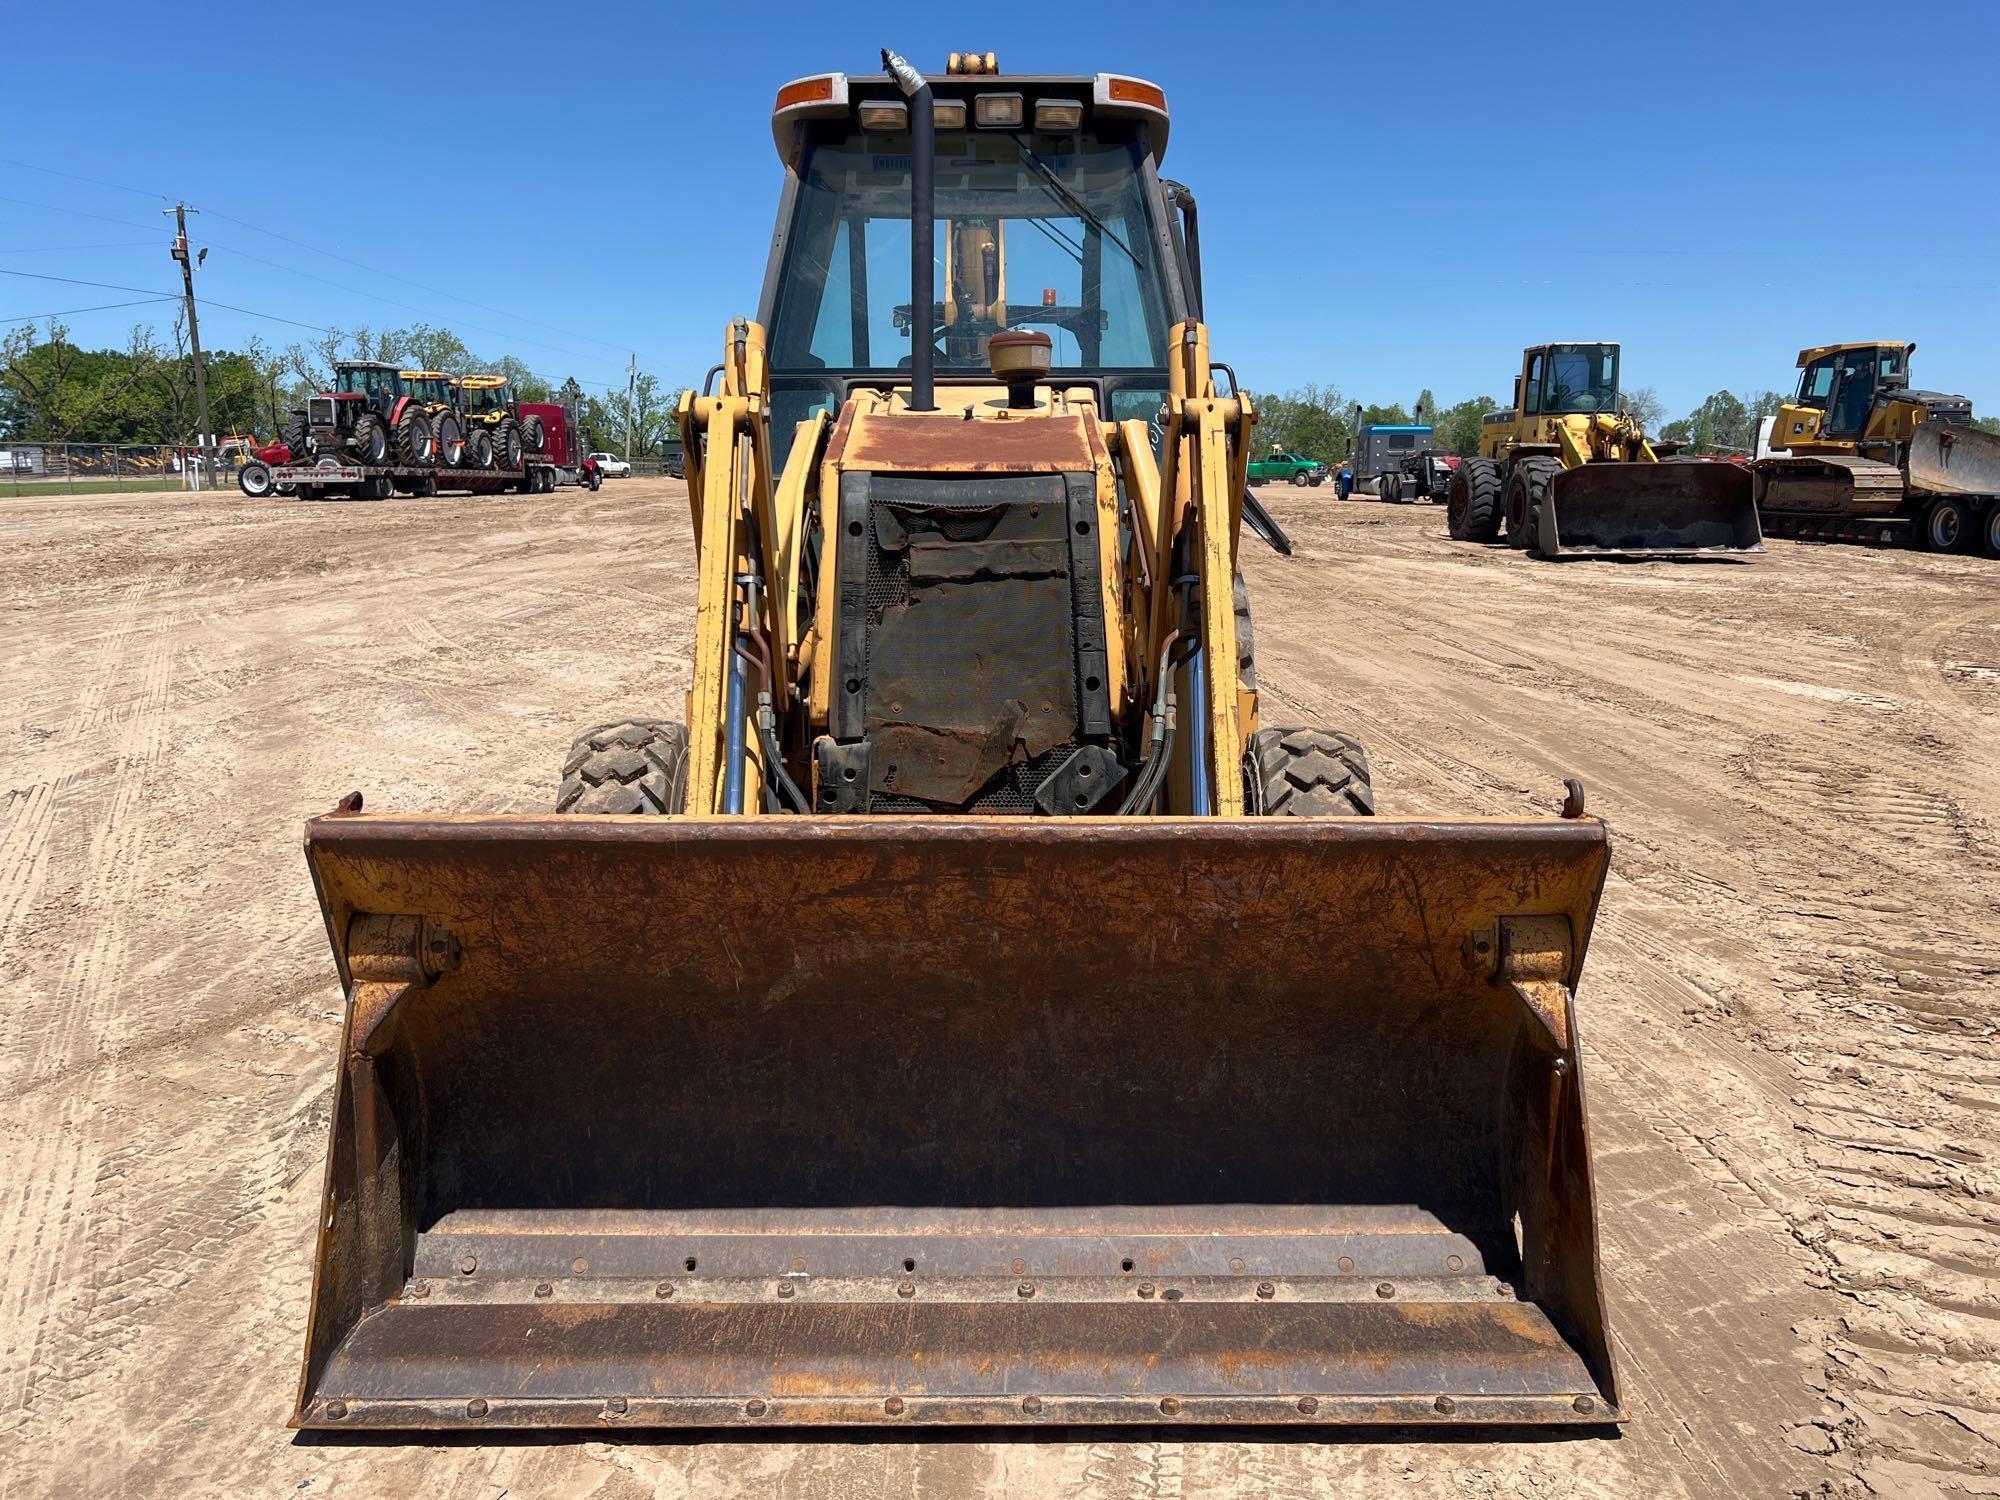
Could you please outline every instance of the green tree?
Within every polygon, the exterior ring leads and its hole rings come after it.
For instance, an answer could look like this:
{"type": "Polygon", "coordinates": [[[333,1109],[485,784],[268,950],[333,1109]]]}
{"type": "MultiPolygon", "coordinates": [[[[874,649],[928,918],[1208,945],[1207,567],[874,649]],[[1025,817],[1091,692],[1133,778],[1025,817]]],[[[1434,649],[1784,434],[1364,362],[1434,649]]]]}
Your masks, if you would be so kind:
{"type": "Polygon", "coordinates": [[[136,390],[152,371],[159,357],[150,328],[133,327],[125,350],[83,351],[70,341],[67,326],[51,318],[43,339],[32,325],[23,325],[0,339],[0,394],[3,398],[9,435],[42,438],[50,441],[109,442],[133,440],[136,434],[136,390]]]}
{"type": "Polygon", "coordinates": [[[485,368],[458,335],[449,329],[436,328],[423,322],[397,331],[396,336],[406,356],[417,367],[456,376],[479,372],[485,368]]]}
{"type": "Polygon", "coordinates": [[[1741,399],[1727,389],[1710,394],[1687,418],[1666,425],[1658,435],[1662,440],[1683,442],[1699,452],[1744,452],[1754,450],[1759,419],[1774,414],[1785,398],[1778,392],[1767,390],[1753,392],[1741,399]]]}
{"type": "Polygon", "coordinates": [[[491,364],[492,371],[506,376],[514,385],[520,400],[542,402],[552,399],[552,387],[548,381],[534,372],[525,362],[512,355],[505,355],[491,364]]]}
{"type": "Polygon", "coordinates": [[[1477,456],[1483,418],[1500,407],[1494,397],[1478,396],[1452,405],[1434,418],[1435,441],[1442,451],[1464,457],[1477,456]]]}
{"type": "Polygon", "coordinates": [[[1346,401],[1332,385],[1310,384],[1283,394],[1251,394],[1258,419],[1256,446],[1259,453],[1278,449],[1336,464],[1344,455],[1353,432],[1346,401]]]}

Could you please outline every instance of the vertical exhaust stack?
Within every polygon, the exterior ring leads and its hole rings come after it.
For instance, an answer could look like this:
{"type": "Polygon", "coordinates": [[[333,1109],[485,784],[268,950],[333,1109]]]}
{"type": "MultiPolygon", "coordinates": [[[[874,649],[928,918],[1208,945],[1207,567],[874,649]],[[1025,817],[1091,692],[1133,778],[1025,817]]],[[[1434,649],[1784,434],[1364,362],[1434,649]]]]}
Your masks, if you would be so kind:
{"type": "Polygon", "coordinates": [[[917,412],[936,411],[934,396],[934,329],[935,120],[930,86],[920,73],[900,55],[885,47],[882,52],[884,66],[902,90],[909,104],[912,138],[911,258],[912,336],[911,383],[908,409],[917,412]]]}

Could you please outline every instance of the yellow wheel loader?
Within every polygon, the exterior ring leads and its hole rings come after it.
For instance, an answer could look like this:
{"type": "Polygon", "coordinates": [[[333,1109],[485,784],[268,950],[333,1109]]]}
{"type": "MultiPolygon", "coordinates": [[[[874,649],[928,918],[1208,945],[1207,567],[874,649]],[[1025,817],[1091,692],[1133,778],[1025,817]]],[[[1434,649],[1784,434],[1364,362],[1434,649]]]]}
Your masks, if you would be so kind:
{"type": "Polygon", "coordinates": [[[1679,557],[1758,553],[1764,550],[1749,478],[1742,465],[1681,458],[1669,445],[1653,444],[1625,411],[1619,384],[1619,346],[1614,343],[1567,343],[1527,348],[1515,383],[1513,408],[1488,414],[1483,420],[1479,455],[1459,463],[1447,490],[1447,531],[1453,539],[1494,543],[1504,533],[1508,545],[1540,557],[1679,557]]]}
{"type": "Polygon", "coordinates": [[[1909,388],[1909,361],[1916,344],[1877,342],[1821,346],[1800,351],[1798,392],[1776,413],[1769,440],[1775,452],[1752,463],[1758,507],[1772,533],[1805,538],[1914,543],[1928,551],[1949,552],[1971,546],[2000,559],[2000,437],[1974,426],[1969,398],[1909,388]]]}
{"type": "Polygon", "coordinates": [[[817,75],[782,87],[773,119],[784,189],[759,315],[729,326],[716,382],[680,402],[699,583],[691,693],[578,737],[552,814],[406,815],[346,804],[307,825],[306,850],[347,1000],[297,1425],[316,1429],[1006,1424],[1615,1423],[1623,1417],[1603,1301],[1574,994],[1607,866],[1607,834],[1574,785],[1559,817],[1400,821],[1376,817],[1364,753],[1335,728],[1263,722],[1238,551],[1254,411],[1210,357],[1193,195],[1159,178],[1170,119],[1161,89],[1131,77],[1004,76],[982,65],[927,78],[889,52],[881,76],[817,75]]]}

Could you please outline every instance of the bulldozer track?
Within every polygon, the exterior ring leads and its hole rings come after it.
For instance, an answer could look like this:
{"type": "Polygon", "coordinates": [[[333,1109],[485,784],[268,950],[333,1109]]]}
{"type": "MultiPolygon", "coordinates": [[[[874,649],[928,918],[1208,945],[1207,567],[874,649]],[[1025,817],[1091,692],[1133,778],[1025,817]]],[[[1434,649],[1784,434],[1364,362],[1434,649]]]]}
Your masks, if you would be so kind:
{"type": "Polygon", "coordinates": [[[0,965],[13,995],[0,1090],[0,1492],[12,1495],[309,1493],[594,1494],[817,1490],[845,1495],[1309,1495],[1331,1492],[1585,1497],[1973,1494],[1993,1473],[2000,1345],[2000,1064],[2000,795],[1990,749],[2000,625],[1982,559],[1775,545],[1749,590],[1717,569],[1542,571],[1449,543],[1429,513],[1272,497],[1297,556],[1248,555],[1265,723],[1336,723],[1366,744],[1384,816],[1551,810],[1572,773],[1614,830],[1614,874],[1578,1004],[1584,1030],[1609,1284],[1633,1418],[1621,1441],[1544,1442],[1505,1432],[1442,1445],[1374,1431],[1323,1441],[1220,1432],[1045,1430],[1027,1440],[296,1444],[281,1427],[298,1359],[340,1001],[296,851],[299,822],[359,786],[373,808],[544,809],[573,731],[635,710],[671,714],[684,694],[693,562],[684,548],[604,549],[603,524],[678,536],[682,486],[638,479],[607,499],[573,492],[347,508],[176,494],[16,502],[0,520],[9,593],[24,604],[1,628],[14,670],[0,692],[11,782],[0,802],[0,965]]]}

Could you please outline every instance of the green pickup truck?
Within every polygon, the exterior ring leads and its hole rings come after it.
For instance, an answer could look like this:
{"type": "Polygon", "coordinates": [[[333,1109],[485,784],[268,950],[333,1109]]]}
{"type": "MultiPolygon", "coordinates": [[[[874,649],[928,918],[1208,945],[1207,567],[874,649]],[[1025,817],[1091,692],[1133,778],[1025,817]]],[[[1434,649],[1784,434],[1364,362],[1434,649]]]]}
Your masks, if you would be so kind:
{"type": "Polygon", "coordinates": [[[1262,459],[1252,461],[1248,467],[1248,479],[1251,484],[1286,482],[1299,486],[1319,486],[1329,477],[1329,466],[1323,462],[1292,453],[1273,451],[1262,459]]]}

